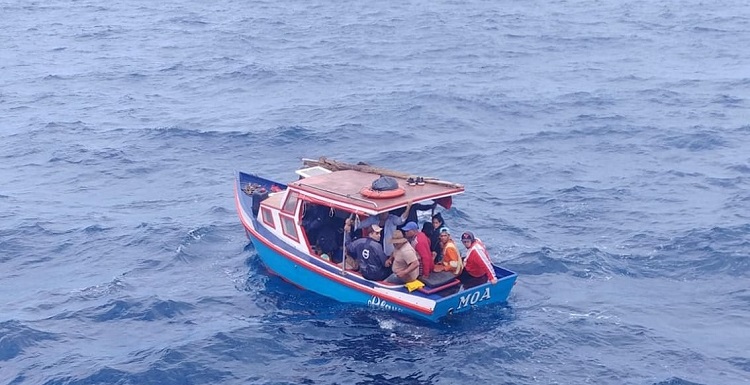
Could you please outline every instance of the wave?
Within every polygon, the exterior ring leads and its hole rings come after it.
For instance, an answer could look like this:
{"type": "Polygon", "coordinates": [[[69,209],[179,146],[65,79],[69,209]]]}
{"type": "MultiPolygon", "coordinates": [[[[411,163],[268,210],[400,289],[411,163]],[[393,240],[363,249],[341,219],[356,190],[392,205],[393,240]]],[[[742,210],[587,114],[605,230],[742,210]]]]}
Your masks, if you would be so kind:
{"type": "Polygon", "coordinates": [[[57,376],[46,381],[44,385],[78,385],[101,384],[132,384],[157,383],[166,385],[171,384],[186,384],[193,383],[196,377],[208,383],[221,383],[232,377],[231,373],[212,368],[206,364],[197,364],[193,361],[187,360],[184,354],[177,353],[168,348],[164,360],[153,364],[146,370],[139,372],[134,372],[108,367],[98,369],[87,375],[69,375],[57,376]]]}
{"type": "Polygon", "coordinates": [[[750,252],[750,243],[745,236],[750,230],[750,224],[730,228],[695,229],[682,236],[668,239],[661,239],[645,234],[636,235],[616,248],[614,252],[606,251],[596,247],[559,249],[544,247],[536,251],[521,252],[505,262],[508,267],[522,275],[563,274],[585,279],[607,279],[617,275],[636,278],[666,278],[676,280],[704,280],[714,276],[724,276],[733,278],[740,278],[750,275],[750,261],[747,257],[750,252]]]}
{"type": "Polygon", "coordinates": [[[660,147],[665,148],[669,148],[686,149],[692,151],[707,151],[720,149],[728,146],[728,143],[722,134],[716,130],[706,129],[699,126],[692,129],[691,132],[677,135],[662,137],[659,139],[660,147]]]}
{"type": "Polygon", "coordinates": [[[0,361],[9,361],[23,354],[24,350],[31,347],[35,347],[41,345],[46,341],[55,341],[59,339],[59,336],[53,333],[45,332],[31,328],[16,320],[8,320],[0,323],[0,352],[0,361]]]}
{"type": "Polygon", "coordinates": [[[89,320],[95,322],[103,322],[125,320],[148,321],[153,321],[176,318],[195,309],[195,305],[187,302],[170,300],[162,300],[155,297],[146,300],[128,299],[110,300],[105,304],[91,308],[70,312],[63,312],[53,317],[53,319],[70,319],[89,320]]]}
{"type": "Polygon", "coordinates": [[[737,368],[745,372],[750,373],[750,358],[744,357],[730,357],[726,359],[726,360],[731,364],[737,368]]]}
{"type": "Polygon", "coordinates": [[[128,290],[133,289],[132,285],[128,284],[126,280],[123,276],[120,276],[107,283],[91,286],[80,290],[74,291],[73,290],[71,298],[75,301],[87,301],[117,295],[128,290]]]}
{"type": "Polygon", "coordinates": [[[223,74],[216,79],[217,81],[226,80],[249,82],[276,81],[280,81],[287,78],[282,76],[275,70],[271,67],[260,65],[262,64],[253,63],[223,74]]]}
{"type": "Polygon", "coordinates": [[[569,249],[557,250],[545,247],[537,251],[524,252],[503,263],[520,275],[566,274],[576,278],[589,279],[608,279],[614,276],[623,276],[636,277],[642,275],[630,265],[628,256],[620,254],[606,252],[595,247],[582,249],[569,249]]]}
{"type": "Polygon", "coordinates": [[[727,228],[717,227],[705,229],[693,229],[680,236],[666,239],[646,234],[639,234],[624,243],[626,249],[634,249],[647,250],[647,254],[634,253],[629,255],[634,267],[644,276],[661,277],[683,280],[705,279],[715,275],[734,277],[742,277],[750,274],[750,261],[747,257],[750,252],[750,241],[746,240],[746,235],[750,230],[750,223],[727,228]]]}
{"type": "Polygon", "coordinates": [[[302,126],[279,126],[270,128],[259,128],[254,130],[240,131],[223,131],[190,129],[182,127],[173,127],[146,129],[142,135],[153,139],[161,140],[160,146],[168,144],[173,147],[175,141],[182,141],[180,146],[192,146],[193,140],[202,142],[204,146],[208,145],[213,147],[240,146],[247,145],[251,148],[258,146],[292,146],[301,143],[316,142],[320,143],[330,140],[329,134],[336,131],[342,127],[320,130],[302,126]]]}
{"type": "Polygon", "coordinates": [[[693,382],[676,377],[675,377],[670,378],[670,379],[654,383],[653,385],[708,385],[708,384],[693,382]]]}

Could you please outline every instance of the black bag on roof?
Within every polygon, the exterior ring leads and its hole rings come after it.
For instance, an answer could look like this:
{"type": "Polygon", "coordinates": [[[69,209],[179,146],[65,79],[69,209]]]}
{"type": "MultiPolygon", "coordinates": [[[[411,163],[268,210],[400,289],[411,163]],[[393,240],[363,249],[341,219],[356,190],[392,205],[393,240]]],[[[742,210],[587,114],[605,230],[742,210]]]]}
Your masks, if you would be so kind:
{"type": "Polygon", "coordinates": [[[372,182],[371,189],[377,191],[384,191],[395,190],[399,188],[398,182],[392,177],[384,176],[379,176],[381,177],[372,182]]]}

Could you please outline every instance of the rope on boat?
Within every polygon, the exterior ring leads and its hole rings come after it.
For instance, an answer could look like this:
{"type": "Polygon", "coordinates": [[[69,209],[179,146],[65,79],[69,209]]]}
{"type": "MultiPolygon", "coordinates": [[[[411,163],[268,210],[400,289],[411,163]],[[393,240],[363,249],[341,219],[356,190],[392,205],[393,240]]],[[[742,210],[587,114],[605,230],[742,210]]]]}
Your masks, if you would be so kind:
{"type": "Polygon", "coordinates": [[[251,196],[257,190],[262,193],[266,190],[263,186],[257,183],[247,183],[242,189],[242,190],[246,195],[251,196]]]}

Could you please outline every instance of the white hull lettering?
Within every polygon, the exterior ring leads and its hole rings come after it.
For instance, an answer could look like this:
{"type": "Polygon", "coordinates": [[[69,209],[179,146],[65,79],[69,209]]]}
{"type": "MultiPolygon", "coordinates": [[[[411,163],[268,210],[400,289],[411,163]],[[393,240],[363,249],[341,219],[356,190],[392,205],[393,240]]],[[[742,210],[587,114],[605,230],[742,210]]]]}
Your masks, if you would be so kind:
{"type": "Polygon", "coordinates": [[[457,308],[458,309],[464,308],[464,307],[477,304],[477,303],[491,298],[491,292],[489,287],[486,287],[483,292],[479,291],[476,291],[472,293],[461,296],[457,308]]]}
{"type": "Polygon", "coordinates": [[[371,307],[385,310],[402,312],[402,309],[391,304],[384,300],[374,296],[373,296],[367,301],[367,305],[371,307]]]}

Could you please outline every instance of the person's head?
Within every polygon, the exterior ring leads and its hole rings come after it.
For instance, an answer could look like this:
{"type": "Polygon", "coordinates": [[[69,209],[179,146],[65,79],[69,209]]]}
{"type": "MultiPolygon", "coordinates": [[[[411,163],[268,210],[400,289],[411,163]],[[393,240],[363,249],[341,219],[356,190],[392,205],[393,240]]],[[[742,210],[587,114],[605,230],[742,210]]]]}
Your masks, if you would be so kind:
{"type": "Polygon", "coordinates": [[[402,246],[408,242],[402,231],[398,230],[394,231],[393,235],[390,241],[394,246],[395,247],[400,249],[402,246]]]}
{"type": "Polygon", "coordinates": [[[443,244],[451,239],[450,233],[450,230],[446,227],[441,227],[439,230],[439,239],[443,244]]]}
{"type": "Polygon", "coordinates": [[[378,218],[382,221],[387,219],[390,214],[389,212],[382,212],[378,214],[378,218]]]}
{"type": "Polygon", "coordinates": [[[414,222],[408,222],[401,228],[404,233],[406,237],[410,238],[415,236],[419,230],[419,229],[418,225],[414,222]]]}
{"type": "Polygon", "coordinates": [[[462,234],[461,239],[462,244],[467,248],[467,249],[471,247],[475,240],[475,238],[472,232],[468,231],[467,231],[462,234]]]}
{"type": "Polygon", "coordinates": [[[435,230],[431,221],[427,221],[423,223],[421,231],[427,235],[430,238],[435,230]]]}
{"type": "Polygon", "coordinates": [[[382,232],[382,228],[376,224],[373,224],[370,228],[370,230],[368,234],[369,237],[377,241],[381,240],[382,232]]]}
{"type": "Polygon", "coordinates": [[[437,213],[432,216],[432,221],[433,227],[434,229],[438,229],[443,226],[444,226],[445,223],[441,213],[437,213]]]}

